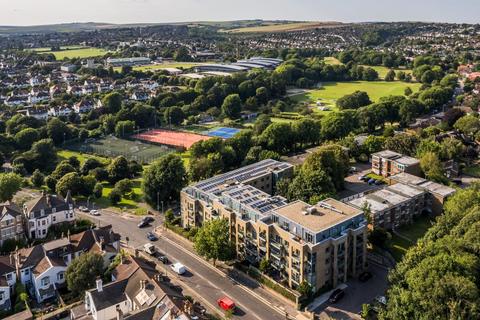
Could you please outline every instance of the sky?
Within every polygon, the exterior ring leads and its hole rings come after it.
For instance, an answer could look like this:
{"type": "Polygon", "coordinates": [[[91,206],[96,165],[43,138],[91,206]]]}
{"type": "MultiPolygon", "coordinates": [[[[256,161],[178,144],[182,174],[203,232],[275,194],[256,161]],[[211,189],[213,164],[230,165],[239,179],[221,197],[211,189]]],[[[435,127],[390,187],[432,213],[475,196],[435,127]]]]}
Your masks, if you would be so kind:
{"type": "Polygon", "coordinates": [[[154,23],[196,21],[218,21],[247,19],[358,22],[375,21],[421,21],[475,23],[480,23],[480,0],[0,0],[0,25],[34,25],[79,22],[134,23],[154,23]]]}

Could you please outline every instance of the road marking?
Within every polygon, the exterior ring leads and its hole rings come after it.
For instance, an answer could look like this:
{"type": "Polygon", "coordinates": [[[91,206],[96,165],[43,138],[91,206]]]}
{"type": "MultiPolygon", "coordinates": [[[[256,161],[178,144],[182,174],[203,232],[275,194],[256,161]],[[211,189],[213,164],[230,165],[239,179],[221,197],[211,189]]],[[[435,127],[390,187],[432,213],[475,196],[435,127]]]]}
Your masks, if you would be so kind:
{"type": "Polygon", "coordinates": [[[256,298],[274,310],[281,315],[285,315],[285,310],[281,309],[273,304],[272,303],[255,292],[237,281],[223,272],[214,267],[204,260],[183,247],[175,242],[168,238],[165,235],[161,238],[190,256],[203,264],[213,271],[222,276],[231,280],[242,289],[256,298]]]}

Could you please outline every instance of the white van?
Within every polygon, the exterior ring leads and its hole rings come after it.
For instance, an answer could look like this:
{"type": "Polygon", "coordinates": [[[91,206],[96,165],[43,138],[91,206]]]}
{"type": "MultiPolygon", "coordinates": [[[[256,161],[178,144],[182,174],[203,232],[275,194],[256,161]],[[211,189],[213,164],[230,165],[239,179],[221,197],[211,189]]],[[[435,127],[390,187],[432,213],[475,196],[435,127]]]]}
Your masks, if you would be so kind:
{"type": "Polygon", "coordinates": [[[156,253],[156,249],[154,245],[150,243],[148,243],[144,245],[144,251],[149,254],[152,255],[154,255],[156,253]]]}
{"type": "Polygon", "coordinates": [[[182,264],[178,262],[174,264],[173,264],[170,266],[174,272],[180,275],[184,274],[186,271],[186,267],[182,264]]]}

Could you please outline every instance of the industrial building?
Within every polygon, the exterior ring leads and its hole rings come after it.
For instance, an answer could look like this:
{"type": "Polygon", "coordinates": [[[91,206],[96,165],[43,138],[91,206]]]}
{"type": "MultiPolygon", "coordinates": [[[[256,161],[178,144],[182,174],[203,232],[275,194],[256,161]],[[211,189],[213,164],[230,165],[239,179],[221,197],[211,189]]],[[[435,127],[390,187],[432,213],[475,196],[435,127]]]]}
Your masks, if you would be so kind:
{"type": "Polygon", "coordinates": [[[108,66],[117,67],[128,66],[132,66],[147,65],[151,63],[151,59],[146,57],[133,57],[131,58],[108,58],[106,62],[108,66]]]}
{"type": "Polygon", "coordinates": [[[278,59],[258,57],[253,57],[245,60],[240,60],[234,63],[228,64],[204,64],[194,67],[193,70],[197,73],[202,73],[217,72],[228,73],[243,72],[258,68],[261,69],[267,69],[272,70],[279,66],[284,60],[278,59]]]}

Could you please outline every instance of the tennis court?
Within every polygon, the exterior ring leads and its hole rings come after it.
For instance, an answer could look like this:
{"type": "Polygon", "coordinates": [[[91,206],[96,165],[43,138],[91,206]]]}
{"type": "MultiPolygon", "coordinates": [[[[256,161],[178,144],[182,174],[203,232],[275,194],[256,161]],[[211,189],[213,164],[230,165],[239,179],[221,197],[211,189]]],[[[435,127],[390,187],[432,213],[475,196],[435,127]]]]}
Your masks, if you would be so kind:
{"type": "Polygon", "coordinates": [[[213,137],[219,137],[224,139],[228,139],[233,137],[236,134],[241,131],[240,129],[224,127],[219,127],[205,132],[206,135],[213,137]]]}
{"type": "Polygon", "coordinates": [[[155,129],[133,136],[133,138],[143,141],[164,145],[179,147],[183,148],[188,149],[196,142],[210,139],[211,137],[203,135],[185,132],[175,131],[160,129],[155,129]]]}

